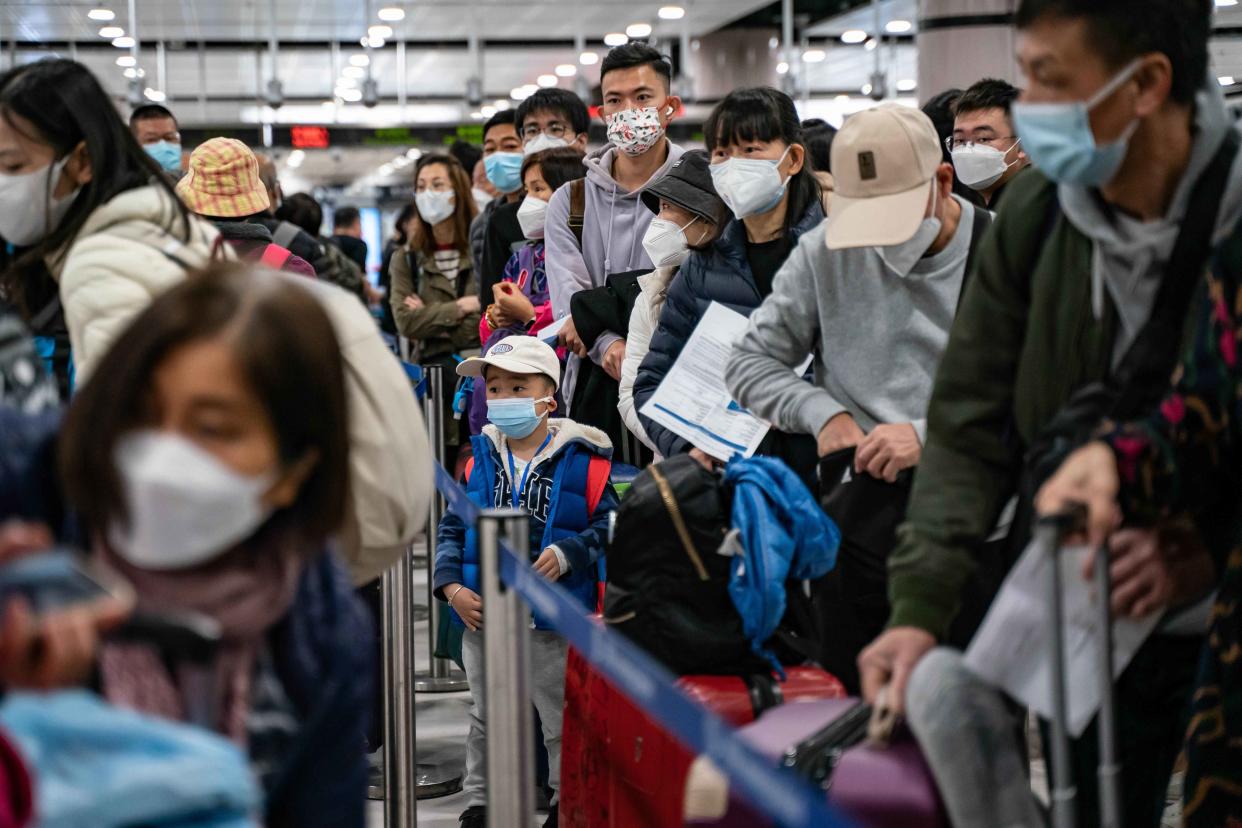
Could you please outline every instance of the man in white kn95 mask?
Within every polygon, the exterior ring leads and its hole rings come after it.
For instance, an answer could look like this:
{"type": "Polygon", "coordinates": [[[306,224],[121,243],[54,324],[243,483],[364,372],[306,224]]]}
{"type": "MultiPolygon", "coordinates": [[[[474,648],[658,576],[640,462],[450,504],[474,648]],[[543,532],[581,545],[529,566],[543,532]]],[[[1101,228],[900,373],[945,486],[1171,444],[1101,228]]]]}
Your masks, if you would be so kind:
{"type": "Polygon", "coordinates": [[[1002,80],[988,78],[978,81],[962,94],[954,108],[955,117],[953,133],[946,141],[958,179],[964,184],[979,193],[988,209],[994,212],[998,209],[1002,193],[1012,179],[1031,164],[1013,125],[1011,107],[1021,93],[1019,89],[1002,80]]]}

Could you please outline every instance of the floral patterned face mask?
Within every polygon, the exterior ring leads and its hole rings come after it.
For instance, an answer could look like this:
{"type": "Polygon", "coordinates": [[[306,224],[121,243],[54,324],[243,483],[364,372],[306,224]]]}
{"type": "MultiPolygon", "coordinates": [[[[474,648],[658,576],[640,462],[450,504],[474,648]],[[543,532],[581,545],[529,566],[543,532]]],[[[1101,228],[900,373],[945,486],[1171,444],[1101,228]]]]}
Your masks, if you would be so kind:
{"type": "Polygon", "coordinates": [[[665,129],[661,123],[659,109],[653,106],[626,110],[607,116],[607,136],[609,141],[621,151],[630,156],[642,155],[655,146],[664,135],[665,129]]]}

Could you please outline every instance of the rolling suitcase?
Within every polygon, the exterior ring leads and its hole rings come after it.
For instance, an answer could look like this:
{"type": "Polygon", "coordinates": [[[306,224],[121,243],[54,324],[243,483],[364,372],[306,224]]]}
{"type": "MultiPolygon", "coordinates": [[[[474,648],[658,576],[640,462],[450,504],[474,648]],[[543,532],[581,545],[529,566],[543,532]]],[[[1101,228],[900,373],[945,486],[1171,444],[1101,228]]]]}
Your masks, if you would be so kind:
{"type": "MultiPolygon", "coordinates": [[[[559,815],[563,825],[579,828],[658,828],[681,825],[684,782],[694,757],[616,689],[571,648],[567,664],[562,743],[562,765],[559,815]]],[[[747,723],[768,707],[801,699],[843,698],[845,690],[836,678],[815,667],[787,667],[787,681],[782,683],[765,676],[687,676],[678,680],[682,689],[736,727],[747,723]]]]}
{"type": "MultiPolygon", "coordinates": [[[[948,828],[949,824],[933,778],[913,737],[902,727],[887,733],[887,744],[871,744],[867,731],[873,728],[874,709],[855,698],[795,702],[765,712],[758,720],[738,732],[754,749],[826,790],[827,800],[864,827],[877,828],[948,828]]],[[[687,779],[685,825],[718,828],[759,828],[775,824],[730,790],[722,776],[699,763],[687,779]]]]}

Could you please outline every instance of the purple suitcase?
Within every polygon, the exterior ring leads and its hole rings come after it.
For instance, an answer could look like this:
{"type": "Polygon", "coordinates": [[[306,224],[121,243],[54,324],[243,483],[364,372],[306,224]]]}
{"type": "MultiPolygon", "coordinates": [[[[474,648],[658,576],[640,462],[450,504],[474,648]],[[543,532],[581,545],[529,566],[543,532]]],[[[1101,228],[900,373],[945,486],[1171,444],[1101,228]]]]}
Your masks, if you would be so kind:
{"type": "MultiPolygon", "coordinates": [[[[758,752],[813,778],[826,777],[827,801],[867,828],[948,828],[949,823],[932,776],[912,735],[900,728],[888,747],[875,747],[856,740],[864,735],[868,708],[860,708],[858,699],[831,700],[792,702],[764,713],[761,718],[737,731],[758,752]],[[846,734],[845,743],[855,745],[842,751],[806,749],[829,726],[846,734]],[[845,720],[861,718],[862,732],[845,720]]],[[[736,794],[729,791],[725,814],[716,817],[688,814],[687,825],[720,828],[755,828],[774,825],[736,794]]],[[[709,790],[714,783],[710,776],[692,772],[687,785],[687,801],[708,802],[719,797],[709,790]]]]}

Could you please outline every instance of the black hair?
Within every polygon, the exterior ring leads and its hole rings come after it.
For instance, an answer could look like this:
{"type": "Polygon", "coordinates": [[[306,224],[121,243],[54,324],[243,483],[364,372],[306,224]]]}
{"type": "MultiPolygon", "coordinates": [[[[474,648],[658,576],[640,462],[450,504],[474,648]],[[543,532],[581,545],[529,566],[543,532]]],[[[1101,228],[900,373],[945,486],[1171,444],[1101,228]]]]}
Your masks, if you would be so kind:
{"type": "Polygon", "coordinates": [[[802,125],[804,141],[814,171],[831,172],[831,148],[837,129],[820,118],[803,120],[802,125]]]}
{"type": "MultiPolygon", "coordinates": [[[[803,131],[793,100],[786,94],[770,87],[754,87],[735,90],[725,97],[713,110],[704,126],[705,142],[709,152],[714,152],[716,148],[746,141],[773,141],[779,139],[789,146],[799,145],[806,149],[803,131]]],[[[819,184],[812,174],[808,157],[800,170],[788,180],[789,198],[785,221],[786,232],[800,221],[812,202],[820,201],[822,194],[819,184]]]]}
{"type": "Polygon", "coordinates": [[[346,206],[337,209],[334,213],[334,229],[341,228],[347,228],[360,221],[360,212],[357,207],[346,206]]]}
{"type": "Polygon", "coordinates": [[[583,163],[584,153],[575,147],[556,147],[529,155],[524,159],[521,169],[521,176],[523,180],[529,168],[536,164],[540,165],[543,180],[554,193],[565,184],[585,177],[586,169],[583,163]]]}
{"type": "Polygon", "coordinates": [[[63,159],[84,142],[92,171],[91,181],[84,185],[61,222],[13,263],[0,278],[0,288],[11,303],[25,311],[24,286],[28,280],[35,280],[47,270],[44,263],[47,256],[65,257],[88,218],[98,208],[124,192],[151,185],[163,191],[169,207],[167,230],[188,242],[191,228],[189,213],[155,160],[141,148],[129,127],[120,118],[109,95],[88,68],[75,61],[57,58],[38,61],[8,70],[0,76],[0,118],[27,137],[52,148],[57,159],[63,159]],[[18,126],[13,119],[22,118],[28,125],[18,126]]]}
{"type": "Polygon", "coordinates": [[[323,212],[318,201],[308,194],[304,193],[296,193],[284,197],[282,204],[277,208],[275,215],[277,219],[290,222],[313,237],[317,238],[322,234],[323,212]]]}
{"type": "Polygon", "coordinates": [[[1094,50],[1110,65],[1119,69],[1144,53],[1161,52],[1169,59],[1172,69],[1170,97],[1179,104],[1192,105],[1196,93],[1204,84],[1208,69],[1208,42],[1211,31],[1212,0],[1021,0],[1015,15],[1015,28],[1024,29],[1045,18],[1080,19],[1086,22],[1088,47],[1094,50]]]}
{"type": "Polygon", "coordinates": [[[512,109],[505,109],[497,112],[485,122],[482,134],[485,141],[487,133],[495,127],[506,124],[516,125],[516,112],[512,109]]]}
{"type": "Polygon", "coordinates": [[[403,247],[408,243],[408,235],[406,229],[406,225],[416,214],[416,206],[412,201],[404,205],[395,220],[394,227],[394,237],[398,246],[403,247]]]}
{"type": "Polygon", "coordinates": [[[482,156],[482,150],[478,147],[461,139],[457,139],[449,146],[448,151],[450,155],[457,159],[466,170],[472,171],[482,156]]]}
{"type": "Polygon", "coordinates": [[[169,109],[161,105],[152,103],[142,105],[134,109],[131,114],[129,120],[130,127],[133,128],[139,121],[155,119],[170,119],[179,127],[177,119],[169,109]]]}
{"type": "Polygon", "coordinates": [[[588,108],[578,95],[568,90],[557,88],[541,88],[520,103],[515,112],[515,125],[520,135],[527,117],[541,111],[545,111],[562,115],[576,134],[586,134],[590,124],[588,108]]]}
{"type": "Polygon", "coordinates": [[[952,163],[952,157],[945,140],[953,134],[956,106],[964,91],[957,88],[951,88],[940,93],[928,100],[922,109],[932,122],[937,133],[944,163],[952,163]]]}
{"type": "Polygon", "coordinates": [[[672,75],[672,67],[670,59],[646,43],[633,41],[614,48],[606,54],[601,64],[600,75],[601,85],[605,76],[612,71],[649,65],[665,80],[666,86],[671,89],[672,75]]]}
{"type": "Polygon", "coordinates": [[[1001,109],[1009,118],[1013,104],[1022,92],[1018,88],[1003,80],[991,78],[986,78],[977,82],[960,94],[953,107],[954,115],[992,109],[1001,109]]]}

